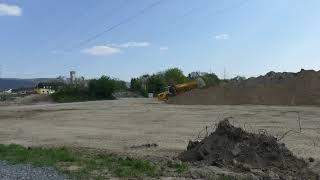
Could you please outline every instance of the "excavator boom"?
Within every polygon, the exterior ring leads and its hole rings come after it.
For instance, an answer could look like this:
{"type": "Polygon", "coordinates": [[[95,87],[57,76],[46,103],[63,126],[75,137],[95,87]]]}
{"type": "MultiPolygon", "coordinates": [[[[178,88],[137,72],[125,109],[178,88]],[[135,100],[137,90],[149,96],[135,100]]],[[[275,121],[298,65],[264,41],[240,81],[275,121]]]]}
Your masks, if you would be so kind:
{"type": "Polygon", "coordinates": [[[175,96],[177,95],[193,89],[195,89],[199,87],[199,85],[198,81],[193,81],[189,82],[175,85],[173,86],[169,86],[166,88],[167,90],[158,94],[158,99],[162,101],[168,100],[167,99],[171,96],[175,96]]]}

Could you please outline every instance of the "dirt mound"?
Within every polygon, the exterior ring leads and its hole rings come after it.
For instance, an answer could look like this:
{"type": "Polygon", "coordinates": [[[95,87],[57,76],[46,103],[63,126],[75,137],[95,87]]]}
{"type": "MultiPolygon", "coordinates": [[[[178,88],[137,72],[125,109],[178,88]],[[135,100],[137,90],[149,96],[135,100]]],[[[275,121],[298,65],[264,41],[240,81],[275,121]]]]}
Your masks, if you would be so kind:
{"type": "Polygon", "coordinates": [[[23,105],[37,104],[42,103],[51,103],[52,101],[51,97],[48,95],[32,94],[33,95],[24,96],[26,97],[17,98],[14,102],[14,104],[23,105]]]}
{"type": "Polygon", "coordinates": [[[197,89],[169,99],[167,103],[178,104],[250,104],[280,105],[320,105],[320,71],[306,70],[302,70],[297,73],[290,73],[286,72],[282,73],[269,72],[264,76],[260,76],[256,78],[252,78],[242,81],[232,81],[226,84],[222,84],[218,86],[205,89],[197,89]]]}
{"type": "Polygon", "coordinates": [[[0,106],[18,105],[29,105],[42,104],[46,104],[53,103],[53,102],[52,98],[48,95],[32,94],[31,95],[21,96],[10,96],[8,95],[4,101],[0,101],[0,106]]]}
{"type": "Polygon", "coordinates": [[[231,125],[227,119],[218,124],[217,129],[209,136],[200,142],[190,142],[186,151],[180,154],[179,157],[182,161],[195,162],[200,162],[207,165],[221,167],[231,169],[236,172],[251,172],[260,177],[267,177],[271,174],[273,174],[272,179],[276,178],[279,179],[319,179],[318,175],[308,169],[308,165],[305,161],[294,156],[291,151],[286,148],[284,144],[279,144],[276,138],[265,134],[255,134],[246,132],[240,128],[237,128],[231,125]]]}

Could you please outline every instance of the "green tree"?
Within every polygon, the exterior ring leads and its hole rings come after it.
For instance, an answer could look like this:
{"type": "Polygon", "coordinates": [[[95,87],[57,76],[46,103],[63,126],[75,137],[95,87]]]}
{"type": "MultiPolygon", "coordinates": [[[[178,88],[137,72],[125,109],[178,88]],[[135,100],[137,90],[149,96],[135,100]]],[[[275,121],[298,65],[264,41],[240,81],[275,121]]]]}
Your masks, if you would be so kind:
{"type": "Polygon", "coordinates": [[[144,96],[147,96],[147,93],[145,88],[144,88],[142,80],[139,78],[132,78],[130,84],[130,90],[133,92],[139,93],[144,96]]]}
{"type": "Polygon", "coordinates": [[[78,101],[99,100],[114,99],[113,93],[117,90],[125,87],[125,83],[126,82],[115,79],[113,79],[107,76],[103,76],[101,77],[102,78],[89,80],[88,85],[84,83],[78,84],[73,84],[65,85],[61,88],[55,93],[51,95],[55,101],[60,102],[73,102],[78,101]]]}
{"type": "Polygon", "coordinates": [[[112,95],[115,90],[116,84],[114,80],[107,76],[103,76],[99,79],[90,80],[89,85],[89,93],[91,98],[96,99],[114,99],[113,95],[112,95]]]}
{"type": "Polygon", "coordinates": [[[188,81],[188,79],[183,73],[183,71],[177,68],[173,68],[166,70],[164,73],[164,78],[166,82],[168,85],[173,84],[177,84],[184,83],[188,81]]]}
{"type": "Polygon", "coordinates": [[[88,89],[87,87],[82,86],[66,85],[62,87],[57,91],[57,92],[51,95],[54,101],[61,102],[70,102],[85,101],[90,100],[88,89]]]}
{"type": "Polygon", "coordinates": [[[122,91],[126,91],[128,88],[125,81],[119,80],[120,79],[116,79],[114,80],[115,84],[115,91],[119,91],[117,92],[122,91]]]}
{"type": "Polygon", "coordinates": [[[134,92],[139,92],[141,90],[142,86],[142,84],[140,80],[138,79],[140,78],[132,78],[130,82],[130,90],[134,92]]]}
{"type": "Polygon", "coordinates": [[[220,83],[220,78],[219,80],[218,76],[213,73],[206,73],[202,75],[201,78],[205,81],[206,85],[207,86],[211,86],[216,85],[220,83]]]}
{"type": "Polygon", "coordinates": [[[164,76],[162,74],[158,73],[159,74],[154,74],[148,78],[147,83],[147,90],[149,93],[153,93],[157,94],[163,91],[164,91],[164,90],[167,85],[165,81],[164,76]]]}

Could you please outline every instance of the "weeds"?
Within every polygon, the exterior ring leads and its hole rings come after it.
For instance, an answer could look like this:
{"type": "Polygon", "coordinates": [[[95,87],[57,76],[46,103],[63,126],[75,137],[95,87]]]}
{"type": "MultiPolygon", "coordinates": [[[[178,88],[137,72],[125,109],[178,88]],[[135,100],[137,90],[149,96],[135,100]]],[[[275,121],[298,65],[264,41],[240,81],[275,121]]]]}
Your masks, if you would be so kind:
{"type": "Polygon", "coordinates": [[[186,172],[189,168],[188,164],[184,163],[180,163],[182,164],[176,164],[175,169],[176,167],[176,172],[181,173],[182,173],[186,172]]]}
{"type": "MultiPolygon", "coordinates": [[[[70,149],[64,148],[59,148],[49,149],[37,147],[32,148],[28,148],[18,145],[0,145],[0,160],[4,160],[14,164],[30,164],[34,166],[51,166],[71,177],[75,179],[104,179],[111,176],[122,177],[156,177],[159,171],[155,165],[148,161],[128,158],[121,158],[107,154],[91,154],[71,151],[70,149]]],[[[177,168],[180,172],[185,168],[182,166],[177,168]]]]}

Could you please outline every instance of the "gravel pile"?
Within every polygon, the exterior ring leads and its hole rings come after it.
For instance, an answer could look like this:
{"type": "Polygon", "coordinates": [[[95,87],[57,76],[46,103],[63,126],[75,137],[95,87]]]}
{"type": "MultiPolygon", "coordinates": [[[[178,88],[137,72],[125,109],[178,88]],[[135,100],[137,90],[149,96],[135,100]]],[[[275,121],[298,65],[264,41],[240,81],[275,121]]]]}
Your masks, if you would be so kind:
{"type": "Polygon", "coordinates": [[[30,165],[11,165],[4,161],[0,161],[0,179],[3,180],[22,180],[20,179],[27,180],[65,180],[66,178],[64,175],[58,172],[52,168],[42,167],[33,167],[30,165]]]}

